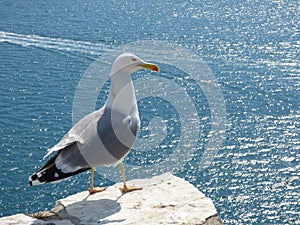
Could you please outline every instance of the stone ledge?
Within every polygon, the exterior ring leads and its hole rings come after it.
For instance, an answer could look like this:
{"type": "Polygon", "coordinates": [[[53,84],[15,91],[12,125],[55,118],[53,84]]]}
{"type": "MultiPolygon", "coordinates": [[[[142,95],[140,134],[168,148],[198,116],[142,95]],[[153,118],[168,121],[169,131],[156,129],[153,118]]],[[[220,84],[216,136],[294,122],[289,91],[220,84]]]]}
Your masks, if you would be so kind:
{"type": "Polygon", "coordinates": [[[0,225],[4,224],[45,225],[85,225],[108,224],[128,225],[129,224],[145,224],[149,225],[154,224],[206,225],[218,225],[223,224],[217,213],[216,209],[211,199],[207,197],[191,184],[184,180],[169,173],[168,173],[148,179],[143,179],[128,181],[128,185],[142,186],[144,190],[122,194],[118,188],[123,184],[117,184],[109,187],[103,192],[91,195],[86,191],[78,193],[57,201],[56,207],[49,212],[40,212],[31,215],[32,217],[21,214],[0,218],[0,225]]]}

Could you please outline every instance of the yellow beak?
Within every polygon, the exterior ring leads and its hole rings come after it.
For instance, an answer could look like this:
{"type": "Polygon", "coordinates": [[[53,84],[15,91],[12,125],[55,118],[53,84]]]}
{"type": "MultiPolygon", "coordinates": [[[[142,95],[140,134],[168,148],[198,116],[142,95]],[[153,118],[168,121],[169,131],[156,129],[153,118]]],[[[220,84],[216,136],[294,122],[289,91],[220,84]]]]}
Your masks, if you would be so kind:
{"type": "Polygon", "coordinates": [[[158,65],[150,63],[144,63],[146,64],[142,64],[138,65],[141,66],[143,68],[158,72],[160,71],[160,69],[158,65]]]}

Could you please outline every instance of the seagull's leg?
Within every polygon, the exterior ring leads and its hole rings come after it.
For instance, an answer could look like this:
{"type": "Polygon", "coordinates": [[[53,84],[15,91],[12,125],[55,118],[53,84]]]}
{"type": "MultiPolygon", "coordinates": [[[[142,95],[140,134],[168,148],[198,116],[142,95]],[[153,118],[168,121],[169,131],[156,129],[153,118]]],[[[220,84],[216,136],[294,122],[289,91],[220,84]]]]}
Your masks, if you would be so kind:
{"type": "Polygon", "coordinates": [[[125,172],[124,168],[123,163],[120,163],[120,169],[122,176],[123,181],[123,185],[122,189],[120,186],[120,190],[124,193],[125,193],[137,190],[142,190],[142,188],[141,187],[137,187],[131,186],[133,187],[127,187],[126,182],[125,172]]]}
{"type": "Polygon", "coordinates": [[[101,188],[99,187],[95,188],[94,185],[94,174],[95,170],[92,166],[91,171],[90,184],[90,188],[88,190],[90,194],[95,194],[93,193],[101,192],[107,189],[105,188],[101,188]]]}

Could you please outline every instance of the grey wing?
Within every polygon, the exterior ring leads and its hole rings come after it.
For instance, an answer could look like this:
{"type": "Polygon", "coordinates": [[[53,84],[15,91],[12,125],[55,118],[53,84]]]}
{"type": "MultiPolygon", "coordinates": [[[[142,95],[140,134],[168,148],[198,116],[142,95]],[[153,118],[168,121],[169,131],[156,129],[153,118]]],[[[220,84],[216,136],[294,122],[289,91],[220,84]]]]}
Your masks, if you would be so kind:
{"type": "Polygon", "coordinates": [[[97,122],[102,115],[104,111],[104,107],[102,107],[102,108],[89,114],[84,117],[73,126],[69,131],[55,146],[48,150],[47,154],[44,157],[44,159],[51,154],[58,151],[63,149],[68,146],[72,144],[77,143],[83,144],[86,140],[85,139],[86,135],[83,134],[88,130],[90,126],[97,123],[97,122]]]}
{"type": "Polygon", "coordinates": [[[97,124],[97,133],[106,151],[112,156],[119,161],[124,157],[125,157],[134,143],[136,138],[137,132],[139,125],[139,118],[134,118],[121,113],[115,112],[112,113],[111,109],[106,108],[103,114],[99,120],[97,124]]]}
{"type": "Polygon", "coordinates": [[[61,151],[60,151],[55,160],[56,167],[62,172],[66,174],[68,173],[72,173],[82,169],[83,168],[90,168],[90,166],[81,153],[81,152],[77,143],[74,143],[66,147],[61,151]]]}

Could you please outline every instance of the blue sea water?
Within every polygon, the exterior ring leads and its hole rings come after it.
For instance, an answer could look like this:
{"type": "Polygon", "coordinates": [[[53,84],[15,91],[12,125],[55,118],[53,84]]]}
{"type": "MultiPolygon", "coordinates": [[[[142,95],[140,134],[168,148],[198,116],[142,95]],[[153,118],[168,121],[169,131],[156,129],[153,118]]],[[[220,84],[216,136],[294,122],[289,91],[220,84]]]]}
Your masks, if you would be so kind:
{"type": "MultiPolygon", "coordinates": [[[[299,1],[171,1],[86,1],[82,0],[52,1],[13,1],[3,0],[0,9],[0,89],[1,93],[0,110],[0,151],[0,190],[0,216],[22,213],[29,213],[51,209],[54,205],[55,200],[86,189],[89,184],[89,174],[83,173],[57,184],[28,187],[28,177],[43,164],[43,157],[47,149],[55,145],[72,125],[73,99],[80,79],[91,64],[105,53],[125,44],[141,40],[158,40],[170,42],[188,49],[202,57],[212,71],[223,93],[226,109],[226,125],[225,138],[215,158],[209,167],[202,169],[198,167],[212,125],[210,106],[201,88],[191,81],[184,79],[185,74],[175,68],[162,65],[162,72],[158,75],[173,79],[179,86],[184,87],[196,106],[201,122],[198,149],[175,173],[191,182],[213,200],[220,216],[226,224],[300,224],[299,214],[300,204],[299,180],[293,181],[290,186],[269,190],[271,185],[285,180],[292,176],[299,175],[300,123],[300,34],[299,1]]],[[[157,162],[167,160],[178,143],[182,125],[177,109],[164,100],[149,96],[139,103],[142,124],[140,138],[148,137],[151,118],[160,117],[166,121],[167,134],[162,143],[147,152],[135,150],[130,153],[126,162],[132,165],[153,165],[157,162]]],[[[97,174],[96,181],[100,187],[115,183],[104,175],[97,174]]],[[[102,106],[107,93],[104,89],[97,101],[97,107],[102,106]]]]}

